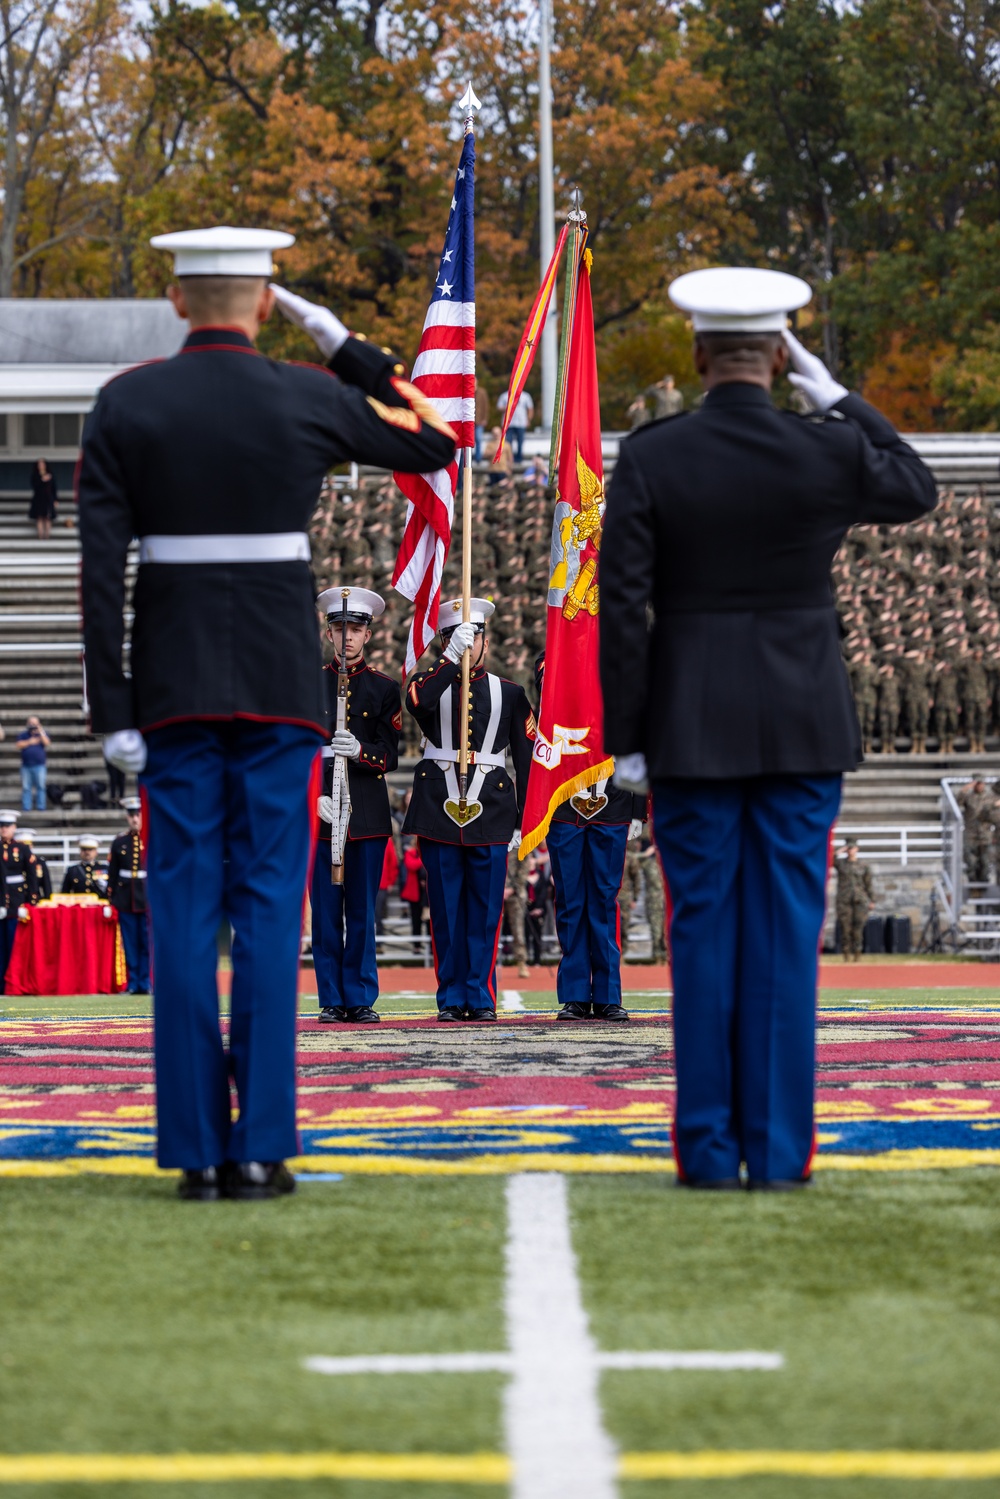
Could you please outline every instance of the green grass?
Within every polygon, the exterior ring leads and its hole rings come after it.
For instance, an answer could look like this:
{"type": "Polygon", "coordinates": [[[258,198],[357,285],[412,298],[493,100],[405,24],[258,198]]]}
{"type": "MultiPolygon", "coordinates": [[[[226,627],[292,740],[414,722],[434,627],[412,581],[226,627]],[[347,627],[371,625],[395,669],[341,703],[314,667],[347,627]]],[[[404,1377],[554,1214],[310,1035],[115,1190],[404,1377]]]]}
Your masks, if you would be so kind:
{"type": "MultiPolygon", "coordinates": [[[[503,1185],[500,1179],[445,1181],[346,1179],[340,1183],[303,1186],[294,1198],[266,1204],[184,1204],[175,1199],[173,1180],[91,1178],[0,1182],[5,1302],[0,1388],[4,1451],[219,1451],[288,1450],[443,1451],[500,1450],[499,1376],[479,1375],[458,1385],[451,1375],[337,1379],[306,1372],[300,1362],[310,1354],[496,1349],[504,1346],[502,1317],[503,1185]]],[[[322,1492],[323,1485],[295,1484],[294,1493],[322,1492]]]]}
{"type": "MultiPolygon", "coordinates": [[[[783,1352],[787,1367],[780,1373],[609,1373],[602,1380],[609,1429],[624,1450],[750,1448],[833,1449],[979,1449],[1000,1447],[1000,1407],[995,1396],[1000,1354],[1000,1281],[996,1274],[996,1248],[1000,1231],[1000,1176],[993,1170],[866,1176],[828,1172],[804,1195],[718,1197],[686,1193],[647,1178],[574,1180],[571,1187],[577,1252],[594,1336],[603,1348],[748,1348],[783,1352]]],[[[708,1492],[749,1496],[835,1494],[882,1496],[927,1486],[891,1480],[818,1481],[758,1478],[707,1483],[708,1492]]],[[[629,1499],[671,1499],[706,1494],[706,1482],[629,1484],[629,1499]]],[[[988,1484],[948,1485],[948,1495],[988,1491],[988,1484]]]]}

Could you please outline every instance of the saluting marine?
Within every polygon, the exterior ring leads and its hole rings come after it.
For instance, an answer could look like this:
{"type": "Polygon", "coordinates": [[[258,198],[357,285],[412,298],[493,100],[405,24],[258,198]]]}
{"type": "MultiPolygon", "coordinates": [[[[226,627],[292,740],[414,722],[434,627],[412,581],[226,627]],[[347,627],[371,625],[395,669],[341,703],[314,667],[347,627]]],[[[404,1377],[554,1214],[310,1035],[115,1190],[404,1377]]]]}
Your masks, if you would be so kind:
{"type": "Polygon", "coordinates": [[[426,739],[402,833],[417,835],[426,878],[436,968],[438,1021],[494,1021],[496,1005],[496,955],[503,914],[507,853],[520,842],[519,828],[537,723],[522,687],[485,670],[488,643],[486,624],[495,607],[486,599],[472,598],[469,623],[461,623],[462,600],[441,603],[439,618],[444,651],[435,666],[412,677],[405,701],[426,739]],[[461,704],[461,662],[465,649],[471,649],[469,719],[470,772],[465,810],[461,809],[458,776],[461,704]],[[513,779],[505,766],[508,750],[514,765],[513,779]]]}
{"type": "Polygon", "coordinates": [[[30,848],[16,838],[18,814],[12,810],[2,810],[0,814],[0,911],[0,993],[8,967],[19,925],[21,908],[32,904],[36,888],[30,848]]]}
{"type": "Polygon", "coordinates": [[[108,866],[98,860],[98,842],[96,838],[87,835],[80,838],[78,843],[79,859],[77,863],[68,867],[65,873],[61,889],[61,894],[92,894],[103,898],[107,895],[108,885],[108,866]]]}
{"type": "Polygon", "coordinates": [[[78,477],[84,633],[92,723],[111,764],[142,775],[150,855],[148,884],[156,972],[155,1035],[159,1165],[183,1169],[179,1193],[189,1200],[272,1198],[295,1189],[284,1159],[296,1153],[295,1043],[301,922],[312,842],[312,770],[328,731],[307,527],[330,468],[351,459],[405,471],[437,471],[454,457],[454,433],[425,399],[402,380],[403,367],[374,345],[352,337],[334,314],[270,284],[273,250],[290,246],[293,236],[264,230],[218,227],[156,237],[154,246],[174,252],[177,282],[168,294],[191,328],[177,356],[130,370],[104,385],[85,429],[78,477]],[[319,345],[327,367],[274,361],[257,353],[254,340],[276,303],[319,345]],[[216,935],[224,921],[233,928],[231,1022],[225,1042],[219,1026],[216,935]],[[121,669],[126,559],[133,536],[140,540],[129,678],[121,669]]]}
{"type": "Polygon", "coordinates": [[[398,682],[368,665],[363,654],[372,633],[372,620],[384,614],[384,599],[367,589],[334,587],[319,595],[318,603],[327,620],[327,636],[339,654],[325,669],[331,723],[335,723],[338,684],[345,677],[346,724],[323,750],[324,770],[323,792],[318,803],[320,826],[311,887],[313,955],[322,1022],[377,1023],[380,1018],[374,1007],[378,997],[376,906],[387,843],[393,831],[386,776],[396,768],[402,720],[398,682]],[[346,758],[350,811],[338,880],[333,879],[332,859],[335,806],[331,795],[336,755],[346,758]]]}
{"type": "MultiPolygon", "coordinates": [[[[555,887],[555,919],[561,954],[557,975],[558,1019],[627,1021],[629,1016],[622,1004],[621,969],[621,926],[618,900],[623,880],[628,839],[641,837],[647,799],[615,787],[608,777],[569,798],[554,810],[546,837],[555,887]]],[[[545,655],[543,651],[536,661],[535,682],[540,697],[543,687],[545,655]]]]}
{"type": "Polygon", "coordinates": [[[117,912],[126,964],[128,993],[148,994],[150,990],[150,954],[149,921],[147,906],[147,869],[146,848],[142,828],[142,810],[139,798],[125,798],[121,804],[127,818],[128,831],[116,837],[111,844],[107,882],[108,899],[117,912]]]}

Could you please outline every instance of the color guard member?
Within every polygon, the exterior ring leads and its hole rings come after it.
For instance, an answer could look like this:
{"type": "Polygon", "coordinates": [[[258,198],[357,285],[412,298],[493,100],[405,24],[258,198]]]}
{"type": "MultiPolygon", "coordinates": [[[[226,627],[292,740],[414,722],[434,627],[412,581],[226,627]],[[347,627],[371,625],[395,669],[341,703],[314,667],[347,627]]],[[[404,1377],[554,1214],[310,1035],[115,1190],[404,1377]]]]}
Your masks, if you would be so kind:
{"type": "Polygon", "coordinates": [[[117,912],[126,964],[128,994],[146,994],[150,993],[150,937],[147,892],[148,875],[146,845],[143,835],[141,801],[136,797],[123,799],[121,805],[126,814],[128,831],[116,837],[111,844],[107,883],[108,899],[117,912]]]}

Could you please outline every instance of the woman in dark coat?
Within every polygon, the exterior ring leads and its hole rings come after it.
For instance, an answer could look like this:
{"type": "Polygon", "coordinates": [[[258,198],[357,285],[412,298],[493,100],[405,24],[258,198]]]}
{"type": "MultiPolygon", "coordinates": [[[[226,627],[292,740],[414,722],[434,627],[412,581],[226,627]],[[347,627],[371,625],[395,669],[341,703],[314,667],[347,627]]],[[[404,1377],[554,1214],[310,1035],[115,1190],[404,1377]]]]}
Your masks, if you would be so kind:
{"type": "Polygon", "coordinates": [[[47,539],[51,532],[51,527],[58,508],[58,497],[55,477],[48,468],[44,459],[39,459],[32,473],[32,496],[29,508],[29,519],[35,520],[38,539],[47,539]]]}

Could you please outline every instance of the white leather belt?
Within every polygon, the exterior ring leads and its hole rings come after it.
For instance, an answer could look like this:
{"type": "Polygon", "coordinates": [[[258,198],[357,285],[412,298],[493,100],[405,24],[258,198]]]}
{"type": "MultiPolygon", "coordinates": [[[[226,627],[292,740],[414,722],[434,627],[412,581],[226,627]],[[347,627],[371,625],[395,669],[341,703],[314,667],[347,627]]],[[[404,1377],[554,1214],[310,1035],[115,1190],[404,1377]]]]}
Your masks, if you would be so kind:
{"type": "Polygon", "coordinates": [[[282,533],[185,535],[148,535],[139,539],[139,563],[165,563],[170,564],[311,561],[311,550],[307,534],[300,532],[282,533]]]}
{"type": "MultiPolygon", "coordinates": [[[[506,764],[506,753],[487,753],[483,751],[476,751],[470,748],[468,755],[468,763],[473,766],[484,766],[490,768],[504,768],[506,764]]],[[[428,742],[423,749],[422,759],[451,764],[457,764],[460,757],[460,750],[442,748],[428,742]]]]}
{"type": "Polygon", "coordinates": [[[121,870],[119,876],[122,879],[132,879],[130,878],[145,879],[147,876],[147,871],[143,870],[137,871],[121,870]]]}
{"type": "Polygon", "coordinates": [[[23,883],[25,879],[25,875],[21,874],[16,875],[7,875],[5,878],[7,884],[14,884],[23,883]]]}

